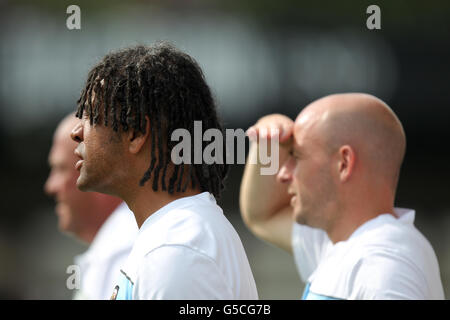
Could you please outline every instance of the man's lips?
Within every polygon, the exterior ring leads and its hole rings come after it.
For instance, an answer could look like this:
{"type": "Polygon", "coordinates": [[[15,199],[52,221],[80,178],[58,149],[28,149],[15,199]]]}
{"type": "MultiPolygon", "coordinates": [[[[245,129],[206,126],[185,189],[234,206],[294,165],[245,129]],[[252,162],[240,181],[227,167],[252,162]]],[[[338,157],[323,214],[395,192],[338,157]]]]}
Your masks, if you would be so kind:
{"type": "Polygon", "coordinates": [[[84,161],[82,156],[81,155],[80,151],[77,149],[75,149],[74,153],[76,156],[80,158],[81,159],[77,161],[75,165],[75,169],[78,170],[80,170],[81,166],[82,166],[83,162],[84,161]]]}
{"type": "Polygon", "coordinates": [[[290,205],[293,206],[294,206],[295,202],[296,202],[297,196],[296,195],[292,195],[290,202],[290,205]]]}
{"type": "Polygon", "coordinates": [[[289,192],[287,193],[291,196],[290,203],[291,206],[294,206],[295,202],[297,198],[297,197],[296,193],[292,192],[287,191],[289,192]]]}
{"type": "Polygon", "coordinates": [[[80,170],[81,167],[84,161],[82,158],[81,160],[77,161],[76,165],[75,163],[75,168],[76,170],[80,170]]]}

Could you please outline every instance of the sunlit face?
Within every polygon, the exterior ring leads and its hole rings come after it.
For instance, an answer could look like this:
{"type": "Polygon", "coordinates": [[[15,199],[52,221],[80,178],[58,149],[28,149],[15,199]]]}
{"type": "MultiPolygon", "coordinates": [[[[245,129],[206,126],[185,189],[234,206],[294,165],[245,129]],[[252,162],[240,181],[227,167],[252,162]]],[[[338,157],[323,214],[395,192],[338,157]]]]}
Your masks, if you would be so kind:
{"type": "Polygon", "coordinates": [[[114,194],[117,173],[119,169],[123,169],[126,162],[121,161],[124,151],[123,143],[117,133],[110,127],[106,127],[100,124],[91,125],[87,116],[85,116],[78,125],[73,128],[71,136],[74,141],[79,142],[75,152],[78,160],[75,167],[80,173],[76,183],[78,188],[83,191],[95,191],[103,193],[114,194]]]}
{"type": "Polygon", "coordinates": [[[306,120],[299,118],[296,121],[294,127],[294,138],[290,148],[290,155],[279,171],[278,177],[279,181],[288,184],[288,193],[292,196],[290,203],[294,212],[294,218],[298,223],[320,228],[324,228],[326,224],[327,218],[334,201],[335,196],[334,192],[335,188],[332,176],[332,161],[330,156],[324,146],[321,137],[317,135],[315,126],[306,120]]]}
{"type": "Polygon", "coordinates": [[[58,218],[58,228],[62,231],[77,235],[81,233],[89,222],[90,218],[86,209],[90,204],[90,196],[77,189],[76,184],[79,174],[75,167],[77,159],[73,152],[77,144],[70,139],[70,127],[56,133],[49,156],[49,163],[51,170],[44,187],[46,193],[54,197],[56,204],[56,211],[58,218]]]}

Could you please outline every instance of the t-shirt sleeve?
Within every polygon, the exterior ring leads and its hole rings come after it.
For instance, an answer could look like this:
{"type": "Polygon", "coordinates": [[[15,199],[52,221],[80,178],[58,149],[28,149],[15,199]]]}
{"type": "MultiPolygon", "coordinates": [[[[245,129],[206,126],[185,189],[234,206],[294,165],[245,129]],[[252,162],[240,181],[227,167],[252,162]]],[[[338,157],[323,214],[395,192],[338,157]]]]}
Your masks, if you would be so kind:
{"type": "Polygon", "coordinates": [[[331,243],[325,231],[318,229],[294,223],[292,231],[292,245],[295,262],[301,278],[305,282],[307,282],[309,277],[314,271],[323,257],[327,248],[331,243]]]}
{"type": "Polygon", "coordinates": [[[174,299],[186,300],[217,299],[233,299],[232,290],[221,273],[215,261],[200,252],[188,247],[180,245],[166,245],[153,250],[147,254],[140,265],[134,287],[134,299],[165,299],[169,300],[174,299]]]}
{"type": "Polygon", "coordinates": [[[357,264],[354,270],[354,290],[350,299],[375,299],[386,300],[390,299],[399,300],[422,300],[427,299],[429,289],[424,275],[415,265],[406,259],[401,257],[392,252],[378,252],[367,256],[361,259],[357,264]]]}

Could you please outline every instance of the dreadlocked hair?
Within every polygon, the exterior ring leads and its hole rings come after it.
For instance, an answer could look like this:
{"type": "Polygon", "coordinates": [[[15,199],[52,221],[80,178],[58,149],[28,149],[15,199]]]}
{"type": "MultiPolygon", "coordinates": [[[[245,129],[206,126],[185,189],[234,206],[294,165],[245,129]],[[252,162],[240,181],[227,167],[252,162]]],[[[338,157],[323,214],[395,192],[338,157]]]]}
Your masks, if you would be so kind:
{"type": "MultiPolygon", "coordinates": [[[[214,128],[219,129],[223,134],[223,127],[218,117],[215,104],[210,89],[198,64],[188,55],[163,42],[152,46],[137,46],[113,52],[107,55],[89,72],[85,86],[77,103],[77,117],[88,116],[91,125],[97,124],[110,125],[115,132],[132,130],[146,134],[146,115],[150,121],[151,155],[149,166],[139,183],[142,187],[147,181],[152,179],[152,187],[155,192],[160,188],[168,193],[183,192],[189,187],[211,192],[216,198],[220,197],[228,170],[227,163],[199,164],[174,164],[171,160],[171,152],[175,144],[170,138],[174,130],[180,128],[186,129],[194,138],[194,121],[201,121],[203,130],[214,128]],[[165,176],[170,171],[170,177],[165,176]]],[[[194,156],[193,139],[191,139],[191,160],[194,156]]],[[[202,140],[202,151],[207,144],[202,140]]]]}

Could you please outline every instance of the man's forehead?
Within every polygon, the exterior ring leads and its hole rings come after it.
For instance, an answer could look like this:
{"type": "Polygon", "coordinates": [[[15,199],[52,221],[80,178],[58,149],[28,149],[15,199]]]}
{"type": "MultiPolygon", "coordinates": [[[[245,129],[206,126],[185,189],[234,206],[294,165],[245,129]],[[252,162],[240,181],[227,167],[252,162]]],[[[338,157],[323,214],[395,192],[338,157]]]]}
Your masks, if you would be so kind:
{"type": "Polygon", "coordinates": [[[294,139],[294,145],[297,150],[310,146],[311,143],[315,144],[322,141],[323,136],[325,128],[325,124],[329,116],[329,112],[323,108],[304,108],[297,117],[294,123],[293,135],[294,139]]]}
{"type": "Polygon", "coordinates": [[[295,139],[292,139],[292,142],[290,146],[293,151],[299,153],[301,153],[303,150],[303,146],[301,140],[300,142],[295,139]]]}
{"type": "Polygon", "coordinates": [[[329,99],[322,98],[307,105],[298,115],[295,121],[295,125],[305,127],[309,125],[310,126],[315,123],[328,116],[330,111],[334,109],[329,99]]]}
{"type": "Polygon", "coordinates": [[[307,113],[300,113],[295,120],[294,125],[294,132],[303,130],[309,126],[311,121],[311,115],[307,113]]]}
{"type": "Polygon", "coordinates": [[[312,113],[308,112],[301,112],[297,117],[294,123],[293,133],[294,139],[294,144],[301,144],[302,140],[304,140],[305,137],[311,129],[315,121],[314,116],[312,113]]]}

